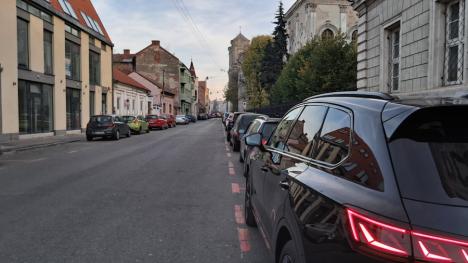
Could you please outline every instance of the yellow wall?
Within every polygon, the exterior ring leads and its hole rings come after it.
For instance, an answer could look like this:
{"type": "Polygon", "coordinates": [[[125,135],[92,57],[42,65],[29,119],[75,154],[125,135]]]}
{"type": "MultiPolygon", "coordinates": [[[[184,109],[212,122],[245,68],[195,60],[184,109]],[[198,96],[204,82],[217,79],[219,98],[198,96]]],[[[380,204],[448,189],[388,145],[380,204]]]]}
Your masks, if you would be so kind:
{"type": "Polygon", "coordinates": [[[30,46],[29,44],[30,54],[30,70],[41,73],[44,73],[44,52],[43,37],[43,33],[44,27],[42,19],[39,18],[33,15],[30,15],[29,32],[30,46]]]}
{"type": "MultiPolygon", "coordinates": [[[[113,86],[112,79],[112,50],[110,46],[107,46],[105,51],[101,49],[101,84],[104,89],[106,89],[110,88],[107,93],[107,114],[111,114],[112,112],[112,90],[113,86]]],[[[100,104],[101,100],[99,100],[100,104]]]]}
{"type": "Polygon", "coordinates": [[[89,37],[86,33],[82,32],[81,35],[81,79],[82,83],[81,88],[82,88],[81,93],[81,128],[85,128],[89,120],[90,115],[89,108],[89,37]]]}
{"type": "Polygon", "coordinates": [[[65,36],[64,21],[54,16],[54,32],[53,36],[54,52],[54,72],[55,76],[54,97],[54,131],[62,131],[66,130],[66,88],[65,65],[64,67],[65,59],[65,36]]]}
{"type": "Polygon", "coordinates": [[[14,134],[19,132],[18,110],[18,83],[17,76],[18,72],[17,67],[17,27],[16,4],[16,0],[3,0],[0,10],[0,63],[3,70],[1,74],[1,96],[0,107],[2,107],[1,125],[2,129],[0,133],[7,134],[14,134]]]}

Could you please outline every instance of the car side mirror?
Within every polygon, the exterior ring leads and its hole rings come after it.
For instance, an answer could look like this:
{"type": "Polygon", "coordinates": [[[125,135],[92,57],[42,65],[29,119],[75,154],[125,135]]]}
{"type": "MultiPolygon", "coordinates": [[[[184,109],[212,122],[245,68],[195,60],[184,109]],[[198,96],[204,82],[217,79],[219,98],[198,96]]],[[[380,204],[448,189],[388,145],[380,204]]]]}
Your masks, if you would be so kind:
{"type": "Polygon", "coordinates": [[[261,134],[257,133],[253,134],[252,134],[245,137],[245,141],[246,145],[254,147],[259,147],[262,149],[263,149],[262,138],[261,134]]]}

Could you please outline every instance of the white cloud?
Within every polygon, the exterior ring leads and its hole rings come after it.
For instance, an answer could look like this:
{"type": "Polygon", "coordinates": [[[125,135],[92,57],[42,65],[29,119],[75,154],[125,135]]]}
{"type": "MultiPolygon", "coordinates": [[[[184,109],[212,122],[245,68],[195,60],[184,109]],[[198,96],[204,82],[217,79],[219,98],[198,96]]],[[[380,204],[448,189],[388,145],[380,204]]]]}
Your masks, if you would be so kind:
{"type": "MultiPolygon", "coordinates": [[[[136,0],[132,1],[122,0],[92,0],[101,18],[115,45],[114,52],[120,53],[125,47],[135,51],[139,50],[150,44],[151,40],[160,40],[162,46],[176,54],[180,60],[187,64],[193,59],[198,75],[201,80],[208,76],[210,77],[209,88],[217,98],[222,98],[222,91],[228,80],[227,73],[222,71],[228,69],[228,47],[231,41],[239,32],[239,27],[242,26],[242,32],[249,38],[256,35],[272,33],[274,17],[279,1],[263,0],[183,0],[198,28],[202,33],[208,43],[208,46],[195,35],[195,31],[176,7],[181,0],[136,0]]],[[[295,0],[284,0],[285,9],[290,7],[295,0]]]]}

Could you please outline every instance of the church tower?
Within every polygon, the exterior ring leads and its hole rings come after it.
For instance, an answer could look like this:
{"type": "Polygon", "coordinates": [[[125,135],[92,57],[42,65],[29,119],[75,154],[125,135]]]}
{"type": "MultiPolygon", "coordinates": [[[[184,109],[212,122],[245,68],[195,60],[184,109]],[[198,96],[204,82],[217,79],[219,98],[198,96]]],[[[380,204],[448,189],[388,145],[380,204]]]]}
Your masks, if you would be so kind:
{"type": "Polygon", "coordinates": [[[238,91],[237,102],[232,103],[234,107],[233,111],[245,111],[246,95],[245,85],[243,79],[242,69],[241,67],[244,55],[250,45],[250,40],[240,33],[231,41],[231,45],[229,48],[229,82],[228,87],[238,91]]]}

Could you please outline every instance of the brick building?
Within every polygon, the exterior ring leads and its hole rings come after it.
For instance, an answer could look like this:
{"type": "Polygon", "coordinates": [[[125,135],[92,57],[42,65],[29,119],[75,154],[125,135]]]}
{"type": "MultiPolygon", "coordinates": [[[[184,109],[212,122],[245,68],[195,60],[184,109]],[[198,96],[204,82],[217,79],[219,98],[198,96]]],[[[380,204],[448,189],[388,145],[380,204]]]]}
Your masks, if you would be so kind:
{"type": "Polygon", "coordinates": [[[456,95],[467,90],[468,66],[466,46],[468,36],[466,22],[467,7],[465,0],[362,0],[354,0],[353,5],[359,16],[358,31],[358,88],[362,90],[380,91],[404,95],[456,95]]]}
{"type": "MultiPolygon", "coordinates": [[[[180,80],[179,72],[180,70],[180,63],[179,59],[161,46],[159,41],[153,40],[151,44],[137,53],[133,54],[128,50],[124,50],[124,54],[114,54],[114,67],[125,73],[129,74],[132,72],[136,72],[143,77],[162,89],[162,94],[160,102],[154,101],[155,105],[154,106],[161,110],[161,113],[176,114],[181,112],[181,106],[179,98],[180,80]]],[[[151,95],[156,96],[156,94],[151,95]]]]}

